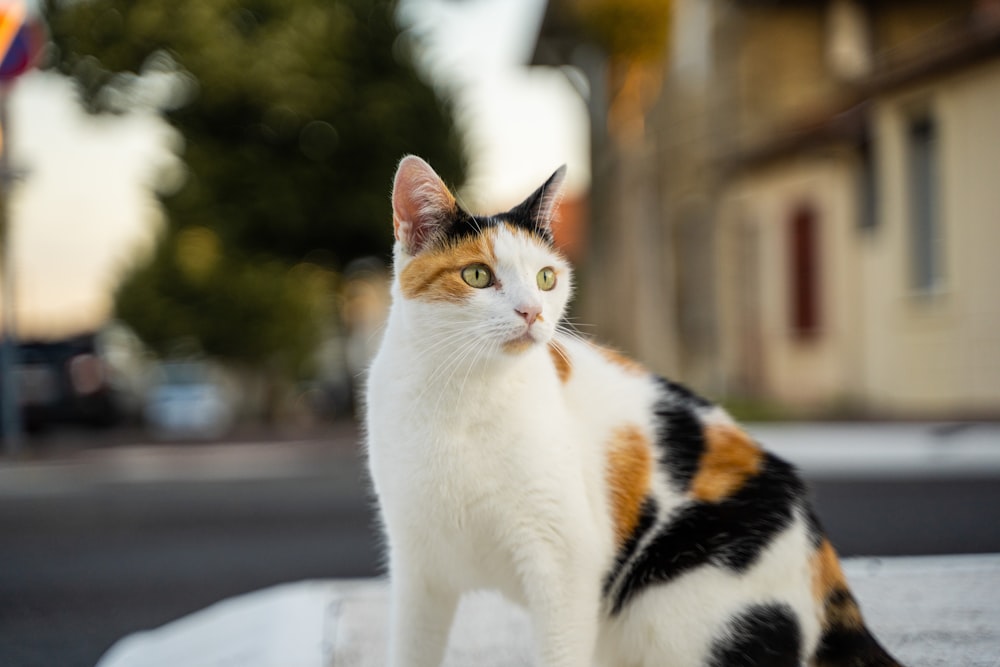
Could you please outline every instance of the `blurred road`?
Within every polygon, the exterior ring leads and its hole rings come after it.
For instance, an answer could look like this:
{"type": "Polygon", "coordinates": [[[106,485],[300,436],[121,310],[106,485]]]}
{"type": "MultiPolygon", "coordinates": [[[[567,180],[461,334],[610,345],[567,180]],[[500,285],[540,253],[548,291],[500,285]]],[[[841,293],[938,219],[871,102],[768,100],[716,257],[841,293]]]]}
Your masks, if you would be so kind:
{"type": "MultiPolygon", "coordinates": [[[[90,666],[119,636],[153,627],[230,596],[282,582],[314,578],[368,577],[379,573],[379,550],[355,429],[343,425],[330,433],[297,440],[182,445],[119,443],[115,447],[65,448],[35,460],[0,461],[0,666],[90,666]]],[[[811,480],[820,517],[844,555],[1000,552],[1000,477],[991,464],[938,474],[936,468],[912,469],[905,475],[882,473],[876,465],[863,475],[828,470],[813,461],[802,467],[811,480]]],[[[763,434],[775,438],[781,445],[781,433],[763,434]]]]}
{"type": "Polygon", "coordinates": [[[329,439],[241,444],[123,446],[60,455],[57,459],[0,466],[0,665],[7,667],[31,666],[90,667],[115,640],[130,632],[160,625],[224,598],[282,582],[319,578],[374,576],[378,570],[378,548],[354,429],[341,427],[329,439]]]}

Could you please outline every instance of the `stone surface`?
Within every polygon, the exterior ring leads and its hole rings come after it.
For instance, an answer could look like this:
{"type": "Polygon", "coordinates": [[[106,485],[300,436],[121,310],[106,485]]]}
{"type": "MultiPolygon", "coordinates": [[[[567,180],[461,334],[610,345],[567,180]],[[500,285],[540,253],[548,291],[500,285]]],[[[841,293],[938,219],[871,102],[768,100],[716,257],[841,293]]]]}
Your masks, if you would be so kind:
{"type": "MultiPolygon", "coordinates": [[[[220,667],[237,664],[246,667],[372,667],[384,665],[388,590],[384,580],[316,581],[284,585],[228,600],[157,629],[124,638],[105,655],[98,667],[154,667],[183,664],[189,667],[220,667]]],[[[1000,554],[993,555],[870,559],[849,559],[844,568],[871,628],[887,648],[908,667],[1000,667],[1000,554]]],[[[492,594],[475,594],[462,601],[452,633],[446,666],[512,667],[532,664],[532,631],[525,613],[492,594]]]]}

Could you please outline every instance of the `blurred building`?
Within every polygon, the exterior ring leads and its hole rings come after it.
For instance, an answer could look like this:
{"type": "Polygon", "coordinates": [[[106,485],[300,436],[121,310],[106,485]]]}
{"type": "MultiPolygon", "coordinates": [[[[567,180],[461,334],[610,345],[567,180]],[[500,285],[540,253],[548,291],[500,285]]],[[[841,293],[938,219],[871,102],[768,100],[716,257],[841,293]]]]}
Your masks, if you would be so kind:
{"type": "Polygon", "coordinates": [[[1000,245],[1000,3],[995,1],[859,0],[675,0],[667,48],[661,62],[636,67],[597,47],[576,20],[573,1],[550,0],[536,46],[534,65],[574,65],[587,75],[593,130],[593,184],[581,315],[597,322],[599,334],[665,371],[717,396],[774,402],[813,413],[840,410],[886,416],[1000,416],[1000,263],[993,258],[1000,245]]]}

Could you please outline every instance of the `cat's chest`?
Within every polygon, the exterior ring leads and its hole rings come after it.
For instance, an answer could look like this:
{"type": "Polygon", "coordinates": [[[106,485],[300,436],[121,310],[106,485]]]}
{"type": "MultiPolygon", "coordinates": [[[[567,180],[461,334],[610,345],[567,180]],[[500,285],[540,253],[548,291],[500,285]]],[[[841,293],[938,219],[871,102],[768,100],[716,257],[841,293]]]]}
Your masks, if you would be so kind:
{"type": "Polygon", "coordinates": [[[529,433],[558,429],[558,388],[535,367],[546,362],[545,354],[533,354],[527,359],[508,368],[450,367],[446,358],[439,365],[432,362],[416,364],[412,358],[422,356],[413,352],[392,354],[373,368],[369,412],[378,427],[386,426],[401,441],[423,439],[430,443],[439,442],[450,449],[502,437],[522,439],[529,433]]]}
{"type": "Polygon", "coordinates": [[[433,549],[443,549],[441,556],[454,563],[480,563],[475,570],[502,571],[501,564],[490,564],[499,535],[509,532],[509,523],[519,516],[519,505],[531,486],[538,485],[537,475],[528,471],[536,468],[524,435],[506,424],[486,419],[479,421],[465,419],[432,429],[420,428],[420,424],[401,422],[390,443],[377,452],[372,450],[372,472],[390,533],[407,534],[417,526],[423,540],[432,535],[433,549]]]}
{"type": "Polygon", "coordinates": [[[550,418],[544,418],[537,409],[516,401],[500,401],[495,397],[491,400],[481,394],[462,405],[430,403],[413,403],[413,409],[396,416],[383,432],[383,436],[376,445],[390,455],[395,464],[406,468],[409,475],[446,486],[451,483],[469,482],[473,488],[481,487],[489,480],[533,468],[532,460],[549,458],[565,436],[563,429],[550,418]]]}
{"type": "Polygon", "coordinates": [[[474,507],[479,502],[517,493],[526,476],[545,475],[545,471],[561,468],[566,462],[567,420],[543,389],[519,378],[495,378],[491,381],[473,378],[458,386],[421,387],[418,382],[410,386],[400,382],[388,386],[372,412],[370,452],[372,471],[380,490],[410,503],[420,500],[452,506],[474,507]]]}

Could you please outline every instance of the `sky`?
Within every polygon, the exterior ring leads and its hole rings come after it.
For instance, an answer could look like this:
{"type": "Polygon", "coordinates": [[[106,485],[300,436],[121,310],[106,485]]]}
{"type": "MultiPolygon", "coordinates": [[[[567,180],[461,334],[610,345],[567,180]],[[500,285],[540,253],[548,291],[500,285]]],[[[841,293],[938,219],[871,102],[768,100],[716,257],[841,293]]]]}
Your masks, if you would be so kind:
{"type": "Polygon", "coordinates": [[[522,200],[563,163],[568,165],[567,189],[579,192],[589,185],[589,134],[586,104],[563,73],[553,68],[527,68],[546,2],[540,0],[405,0],[401,5],[401,19],[411,21],[419,35],[427,29],[431,34],[422,62],[454,95],[460,122],[464,125],[472,162],[466,195],[473,205],[506,208],[522,200]]]}
{"type": "Polygon", "coordinates": [[[138,248],[150,244],[156,228],[157,210],[148,184],[159,170],[167,167],[174,158],[170,148],[173,132],[158,117],[134,114],[122,117],[89,115],[79,106],[72,82],[58,75],[33,71],[17,80],[9,98],[9,127],[5,137],[13,169],[23,171],[24,177],[12,185],[10,209],[17,327],[22,337],[67,335],[92,328],[108,317],[112,287],[138,248]]]}
{"type": "MultiPolygon", "coordinates": [[[[8,142],[13,168],[25,170],[25,177],[14,186],[11,199],[16,327],[21,338],[66,336],[97,327],[109,317],[112,291],[123,270],[153,242],[160,217],[149,185],[161,171],[176,166],[177,136],[157,117],[143,112],[119,116],[92,116],[80,109],[72,82],[52,73],[31,72],[18,79],[10,94],[8,142]]],[[[470,175],[460,195],[464,204],[484,213],[511,207],[533,191],[561,164],[568,164],[567,191],[585,190],[589,182],[588,134],[585,102],[561,72],[550,68],[527,68],[545,0],[402,0],[400,19],[425,36],[420,62],[434,82],[452,95],[469,150],[470,175]]]]}

